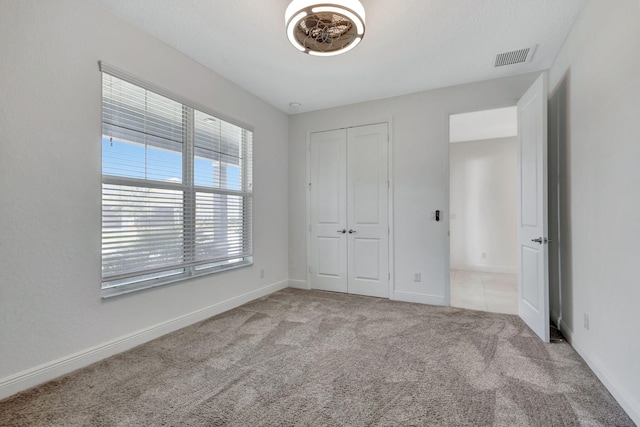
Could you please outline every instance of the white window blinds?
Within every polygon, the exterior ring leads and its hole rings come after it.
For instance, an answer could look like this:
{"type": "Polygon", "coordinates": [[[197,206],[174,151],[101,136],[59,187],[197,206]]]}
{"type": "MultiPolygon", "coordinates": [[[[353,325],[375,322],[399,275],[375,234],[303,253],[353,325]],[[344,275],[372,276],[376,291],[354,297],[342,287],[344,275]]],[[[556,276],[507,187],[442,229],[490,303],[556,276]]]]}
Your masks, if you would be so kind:
{"type": "Polygon", "coordinates": [[[128,81],[122,76],[101,64],[103,73],[102,138],[102,278],[103,296],[110,296],[252,263],[252,132],[178,101],[128,81]]]}

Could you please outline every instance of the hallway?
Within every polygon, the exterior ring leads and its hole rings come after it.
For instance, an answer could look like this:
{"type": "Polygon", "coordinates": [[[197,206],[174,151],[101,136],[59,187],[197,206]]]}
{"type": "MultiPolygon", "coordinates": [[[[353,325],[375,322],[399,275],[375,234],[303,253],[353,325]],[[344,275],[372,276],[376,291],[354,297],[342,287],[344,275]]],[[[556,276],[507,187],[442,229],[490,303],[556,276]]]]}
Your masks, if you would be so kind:
{"type": "Polygon", "coordinates": [[[451,306],[476,310],[499,313],[514,314],[518,314],[518,279],[517,274],[491,273],[485,273],[473,271],[457,270],[451,270],[450,274],[451,286],[451,306]]]}

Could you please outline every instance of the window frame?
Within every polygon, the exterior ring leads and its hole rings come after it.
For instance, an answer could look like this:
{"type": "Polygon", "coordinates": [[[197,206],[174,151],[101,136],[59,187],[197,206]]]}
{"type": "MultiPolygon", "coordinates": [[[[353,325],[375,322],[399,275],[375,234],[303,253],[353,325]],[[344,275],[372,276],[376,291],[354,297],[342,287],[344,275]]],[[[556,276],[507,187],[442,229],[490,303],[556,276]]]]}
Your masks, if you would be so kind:
{"type": "MultiPolygon", "coordinates": [[[[101,284],[102,298],[106,298],[226,271],[253,265],[253,128],[243,123],[216,112],[112,66],[102,61],[98,62],[101,75],[101,85],[106,74],[181,104],[184,113],[183,118],[184,138],[182,142],[182,182],[175,182],[104,174],[104,154],[101,154],[101,184],[102,192],[101,203],[103,216],[105,207],[105,185],[176,191],[182,192],[182,225],[186,231],[181,236],[183,252],[188,259],[169,267],[141,270],[134,277],[131,273],[121,274],[126,278],[105,280],[104,271],[101,275],[101,284]],[[196,126],[195,117],[198,112],[241,128],[239,152],[243,161],[239,169],[242,184],[239,190],[226,189],[221,187],[196,185],[194,176],[196,155],[196,126]],[[242,254],[225,261],[238,260],[232,263],[226,263],[221,258],[196,261],[197,243],[197,222],[196,217],[198,194],[210,194],[213,201],[217,195],[239,197],[243,206],[238,211],[242,216],[242,254]],[[175,272],[169,275],[162,273],[175,272]]],[[[104,270],[105,236],[104,215],[101,224],[101,269],[104,270]]],[[[105,136],[103,132],[104,120],[103,106],[101,112],[101,142],[105,136]]],[[[105,103],[105,95],[101,90],[101,103],[105,103]]],[[[229,223],[225,220],[224,224],[228,229],[229,223]]],[[[225,240],[223,246],[227,246],[229,240],[225,240]]]]}

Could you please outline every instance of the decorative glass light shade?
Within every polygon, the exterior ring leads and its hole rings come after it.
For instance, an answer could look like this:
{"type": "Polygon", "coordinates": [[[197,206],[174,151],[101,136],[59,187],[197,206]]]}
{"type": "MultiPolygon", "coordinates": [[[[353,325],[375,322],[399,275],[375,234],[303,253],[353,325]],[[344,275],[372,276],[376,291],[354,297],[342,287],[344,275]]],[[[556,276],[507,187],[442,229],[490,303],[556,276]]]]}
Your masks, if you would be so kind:
{"type": "Polygon", "coordinates": [[[329,0],[325,2],[309,0],[293,0],[287,8],[285,14],[285,22],[288,39],[296,48],[305,53],[320,56],[328,56],[340,54],[349,51],[359,44],[365,33],[365,11],[359,0],[329,0]]]}

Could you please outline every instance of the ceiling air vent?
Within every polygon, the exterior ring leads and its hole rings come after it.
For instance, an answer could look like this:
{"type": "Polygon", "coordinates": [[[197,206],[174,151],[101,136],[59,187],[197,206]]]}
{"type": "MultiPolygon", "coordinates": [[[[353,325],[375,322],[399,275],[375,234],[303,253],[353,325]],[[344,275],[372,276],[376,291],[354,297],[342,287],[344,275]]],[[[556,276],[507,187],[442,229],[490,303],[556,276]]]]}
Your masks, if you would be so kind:
{"type": "Polygon", "coordinates": [[[530,61],[533,55],[536,46],[531,47],[502,53],[496,55],[494,67],[498,67],[516,64],[528,62],[530,61]]]}

